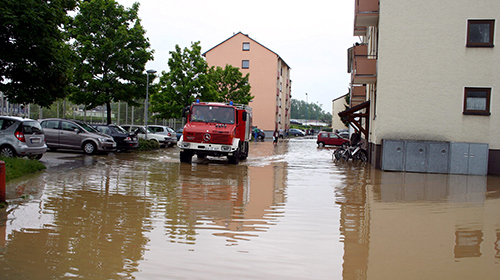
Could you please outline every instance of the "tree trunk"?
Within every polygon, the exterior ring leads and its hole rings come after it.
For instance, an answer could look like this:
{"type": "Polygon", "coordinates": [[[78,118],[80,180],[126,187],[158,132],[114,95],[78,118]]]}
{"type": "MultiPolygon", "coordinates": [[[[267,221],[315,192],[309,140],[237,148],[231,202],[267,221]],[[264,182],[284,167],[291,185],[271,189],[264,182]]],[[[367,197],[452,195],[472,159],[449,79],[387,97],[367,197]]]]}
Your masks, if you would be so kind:
{"type": "Polygon", "coordinates": [[[112,119],[111,118],[111,105],[110,101],[108,101],[106,102],[107,112],[107,123],[108,125],[111,124],[112,119]]]}

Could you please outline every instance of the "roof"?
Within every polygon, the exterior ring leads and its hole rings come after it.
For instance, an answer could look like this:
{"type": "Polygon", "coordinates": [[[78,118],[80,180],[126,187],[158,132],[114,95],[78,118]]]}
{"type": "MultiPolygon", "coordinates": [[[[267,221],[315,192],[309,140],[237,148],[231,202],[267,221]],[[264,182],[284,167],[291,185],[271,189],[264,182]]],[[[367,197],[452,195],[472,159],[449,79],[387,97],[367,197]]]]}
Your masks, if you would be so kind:
{"type": "Polygon", "coordinates": [[[334,102],[342,98],[345,98],[347,94],[348,95],[350,93],[347,93],[334,99],[331,101],[335,101],[334,102]]]}
{"type": "Polygon", "coordinates": [[[291,67],[285,62],[283,58],[278,55],[278,54],[260,43],[255,40],[251,38],[246,34],[245,34],[240,31],[240,32],[234,34],[230,37],[213,47],[208,50],[201,55],[205,57],[207,53],[219,46],[236,36],[240,34],[246,37],[256,43],[268,50],[274,54],[280,59],[291,69],[291,67]]]}

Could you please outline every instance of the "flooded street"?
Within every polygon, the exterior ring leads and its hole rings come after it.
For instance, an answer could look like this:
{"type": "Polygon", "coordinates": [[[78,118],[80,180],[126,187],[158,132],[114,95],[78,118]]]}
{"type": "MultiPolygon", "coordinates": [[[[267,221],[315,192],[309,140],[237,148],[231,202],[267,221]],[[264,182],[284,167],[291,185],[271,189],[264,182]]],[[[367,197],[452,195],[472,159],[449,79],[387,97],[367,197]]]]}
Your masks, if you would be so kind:
{"type": "Polygon", "coordinates": [[[314,139],[293,139],[274,147],[270,141],[251,143],[249,158],[238,165],[230,165],[219,159],[194,159],[192,164],[180,164],[178,148],[169,148],[156,152],[82,156],[83,166],[72,168],[51,168],[40,174],[9,183],[7,187],[10,206],[7,210],[0,210],[0,279],[49,279],[60,278],[105,279],[497,279],[500,272],[500,177],[383,172],[360,162],[337,163],[332,161],[332,149],[318,149],[314,139]]]}

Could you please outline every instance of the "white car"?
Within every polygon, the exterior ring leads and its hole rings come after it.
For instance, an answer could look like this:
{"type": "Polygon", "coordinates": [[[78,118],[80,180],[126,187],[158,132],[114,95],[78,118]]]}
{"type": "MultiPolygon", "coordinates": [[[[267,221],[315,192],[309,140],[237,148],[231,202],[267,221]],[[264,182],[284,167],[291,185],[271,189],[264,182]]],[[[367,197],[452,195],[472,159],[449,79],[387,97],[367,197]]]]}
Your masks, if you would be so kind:
{"type": "Polygon", "coordinates": [[[121,125],[121,127],[130,132],[135,132],[140,138],[157,141],[159,143],[160,147],[165,147],[167,144],[167,140],[168,140],[166,136],[158,134],[155,134],[150,128],[146,129],[146,127],[137,125],[121,125]]]}
{"type": "Polygon", "coordinates": [[[167,126],[155,125],[147,125],[148,129],[152,130],[155,134],[162,135],[166,137],[167,141],[166,145],[169,147],[176,145],[177,141],[176,132],[171,128],[167,126]]]}

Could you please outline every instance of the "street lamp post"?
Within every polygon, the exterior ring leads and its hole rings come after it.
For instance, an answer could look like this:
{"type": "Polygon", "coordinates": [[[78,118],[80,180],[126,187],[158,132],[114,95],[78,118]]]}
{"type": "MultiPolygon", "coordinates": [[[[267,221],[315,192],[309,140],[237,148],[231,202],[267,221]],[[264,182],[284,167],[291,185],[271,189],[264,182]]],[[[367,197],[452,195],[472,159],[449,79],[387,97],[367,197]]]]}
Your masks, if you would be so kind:
{"type": "Polygon", "coordinates": [[[149,96],[148,90],[149,86],[149,74],[153,74],[157,72],[157,71],[153,69],[150,69],[146,71],[147,75],[146,95],[145,104],[145,118],[144,116],[145,122],[144,120],[145,124],[144,125],[146,129],[145,139],[147,140],[147,132],[148,114],[149,96]]]}
{"type": "Polygon", "coordinates": [[[307,127],[307,122],[308,108],[308,93],[305,93],[306,97],[306,125],[307,127]]]}

